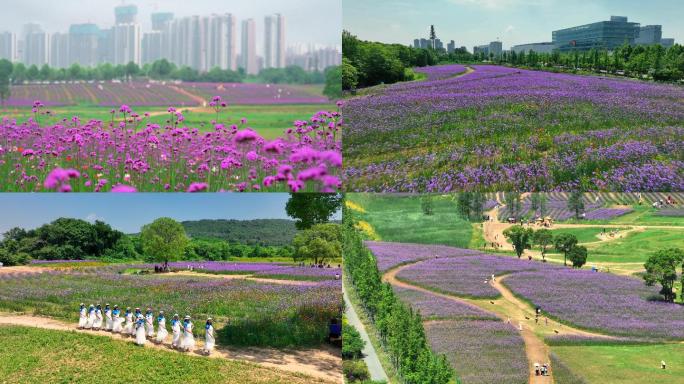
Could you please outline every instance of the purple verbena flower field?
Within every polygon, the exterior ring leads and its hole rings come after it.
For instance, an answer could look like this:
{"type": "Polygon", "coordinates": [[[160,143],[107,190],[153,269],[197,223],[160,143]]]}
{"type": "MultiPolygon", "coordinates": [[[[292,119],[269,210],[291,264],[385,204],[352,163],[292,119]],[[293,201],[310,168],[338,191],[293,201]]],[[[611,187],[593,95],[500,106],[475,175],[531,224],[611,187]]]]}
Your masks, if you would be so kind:
{"type": "Polygon", "coordinates": [[[365,244],[371,251],[376,258],[379,270],[384,272],[400,265],[420,260],[438,257],[456,257],[460,256],[481,254],[479,251],[469,250],[440,245],[411,244],[403,243],[366,241],[365,244]]]}
{"type": "Polygon", "coordinates": [[[684,87],[604,77],[553,73],[487,65],[475,65],[473,73],[452,77],[463,71],[459,66],[433,67],[418,69],[427,74],[428,80],[389,86],[348,101],[344,109],[348,127],[345,134],[345,186],[348,191],[389,192],[442,192],[478,189],[491,191],[512,190],[535,190],[558,191],[575,189],[621,191],[667,191],[684,189],[684,164],[681,160],[684,152],[684,87]]]}

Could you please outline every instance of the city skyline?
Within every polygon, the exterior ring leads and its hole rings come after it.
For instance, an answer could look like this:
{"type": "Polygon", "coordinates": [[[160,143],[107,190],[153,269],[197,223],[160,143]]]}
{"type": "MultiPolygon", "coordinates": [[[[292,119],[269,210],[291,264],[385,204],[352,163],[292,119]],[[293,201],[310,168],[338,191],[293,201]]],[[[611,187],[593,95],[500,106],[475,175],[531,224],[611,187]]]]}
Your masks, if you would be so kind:
{"type": "Polygon", "coordinates": [[[591,1],[580,0],[569,3],[558,0],[428,0],[418,3],[405,0],[379,0],[371,2],[356,0],[343,0],[343,28],[364,40],[411,45],[415,38],[428,38],[430,25],[434,23],[438,38],[446,43],[454,39],[456,47],[466,46],[469,51],[478,46],[497,40],[503,42],[504,50],[516,45],[552,41],[552,31],[609,19],[611,15],[626,16],[642,25],[662,25],[663,38],[673,38],[680,43],[684,40],[684,24],[680,22],[684,15],[684,8],[674,0],[655,0],[646,4],[635,0],[620,1],[616,0],[591,1]]]}

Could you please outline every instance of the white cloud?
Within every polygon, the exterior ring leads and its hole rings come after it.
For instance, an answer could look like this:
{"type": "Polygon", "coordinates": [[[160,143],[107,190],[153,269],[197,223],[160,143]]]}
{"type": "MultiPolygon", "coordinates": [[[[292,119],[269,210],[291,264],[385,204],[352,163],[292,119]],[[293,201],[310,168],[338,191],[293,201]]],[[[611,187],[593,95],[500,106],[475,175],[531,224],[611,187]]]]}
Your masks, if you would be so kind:
{"type": "Polygon", "coordinates": [[[97,220],[101,220],[103,218],[98,217],[98,216],[96,213],[92,212],[93,213],[89,213],[85,218],[85,220],[91,223],[93,223],[97,220]]]}
{"type": "Polygon", "coordinates": [[[512,25],[508,25],[504,31],[504,34],[508,34],[514,31],[515,29],[516,28],[512,25]]]}

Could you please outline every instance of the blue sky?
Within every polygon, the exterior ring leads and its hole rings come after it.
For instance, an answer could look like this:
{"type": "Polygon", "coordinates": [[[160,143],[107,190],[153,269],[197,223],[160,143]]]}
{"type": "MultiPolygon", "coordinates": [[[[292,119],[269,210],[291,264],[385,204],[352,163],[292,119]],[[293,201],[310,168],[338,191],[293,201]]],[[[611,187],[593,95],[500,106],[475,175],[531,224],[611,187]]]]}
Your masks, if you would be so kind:
{"type": "Polygon", "coordinates": [[[551,41],[551,34],[553,30],[609,19],[611,15],[627,16],[630,20],[644,24],[663,24],[663,37],[674,37],[679,44],[684,43],[684,0],[464,0],[343,0],[343,27],[363,39],[391,43],[410,44],[416,37],[427,37],[430,24],[434,24],[438,37],[444,41],[455,40],[457,46],[466,46],[470,52],[473,46],[483,44],[500,39],[506,48],[517,44],[546,41],[551,41]]]}
{"type": "MultiPolygon", "coordinates": [[[[126,233],[137,233],[141,226],[163,216],[171,217],[177,220],[223,219],[288,218],[285,212],[285,205],[290,195],[285,193],[256,193],[236,194],[232,193],[180,194],[173,193],[157,194],[148,193],[138,194],[22,194],[0,193],[0,234],[13,227],[34,228],[60,217],[71,217],[92,221],[99,219],[126,233]]],[[[340,219],[339,213],[335,218],[340,219]]]]}

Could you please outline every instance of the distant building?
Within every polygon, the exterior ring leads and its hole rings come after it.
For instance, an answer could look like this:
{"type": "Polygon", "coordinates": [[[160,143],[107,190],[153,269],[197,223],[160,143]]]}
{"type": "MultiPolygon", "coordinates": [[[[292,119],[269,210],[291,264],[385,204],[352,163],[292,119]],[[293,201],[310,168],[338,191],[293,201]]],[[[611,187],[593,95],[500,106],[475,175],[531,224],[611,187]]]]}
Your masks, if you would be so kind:
{"type": "Polygon", "coordinates": [[[115,24],[132,24],[137,22],[137,16],[138,10],[137,6],[133,5],[124,5],[115,7],[115,24]]]}
{"type": "Polygon", "coordinates": [[[533,43],[516,45],[511,47],[511,51],[516,52],[514,53],[519,54],[523,52],[528,53],[529,51],[533,51],[537,53],[552,53],[554,49],[554,42],[542,42],[540,43],[533,43]]]}
{"type": "Polygon", "coordinates": [[[635,44],[640,45],[651,45],[660,44],[662,37],[662,25],[648,25],[646,26],[640,27],[639,36],[635,40],[635,44]]]}
{"type": "Polygon", "coordinates": [[[62,64],[55,66],[60,67],[64,67],[77,62],[80,66],[93,67],[97,65],[99,61],[98,54],[98,47],[100,31],[96,24],[77,24],[71,26],[69,31],[68,42],[69,46],[68,53],[68,59],[66,65],[62,64]]]}
{"type": "Polygon", "coordinates": [[[502,42],[496,41],[495,42],[491,42],[489,45],[489,53],[490,53],[495,57],[499,57],[502,55],[503,51],[503,47],[502,42]]]}
{"type": "Polygon", "coordinates": [[[17,42],[16,35],[11,32],[0,32],[0,59],[6,59],[10,61],[15,61],[17,58],[17,42]]]}
{"type": "Polygon", "coordinates": [[[237,46],[237,21],[235,16],[231,14],[225,14],[223,15],[213,15],[209,18],[209,22],[207,59],[208,69],[216,67],[223,69],[237,70],[237,64],[236,56],[237,46]]]}
{"type": "Polygon", "coordinates": [[[35,65],[39,67],[49,62],[50,52],[50,43],[48,34],[42,30],[41,25],[29,23],[24,26],[23,49],[23,53],[22,62],[28,66],[35,65]]]}
{"type": "Polygon", "coordinates": [[[591,48],[612,50],[626,43],[631,45],[635,45],[635,40],[639,37],[640,31],[640,24],[628,21],[627,17],[615,16],[611,16],[610,21],[602,21],[570,28],[553,31],[552,36],[555,48],[563,52],[576,50],[583,51],[590,50],[591,48]]]}
{"type": "Polygon", "coordinates": [[[70,34],[62,33],[55,33],[50,36],[50,54],[49,65],[52,67],[61,68],[65,68],[69,66],[73,63],[77,63],[77,61],[72,61],[70,55],[70,34]]]}
{"type": "Polygon", "coordinates": [[[283,15],[279,14],[274,15],[265,17],[265,26],[264,30],[265,34],[264,47],[264,64],[265,68],[285,68],[285,19],[283,15]]]}
{"type": "Polygon", "coordinates": [[[114,57],[113,64],[118,65],[125,65],[131,62],[138,64],[141,64],[141,26],[138,24],[120,24],[113,27],[114,37],[114,57]]]}
{"type": "Polygon", "coordinates": [[[159,31],[151,31],[143,34],[141,46],[142,51],[141,60],[143,65],[146,64],[152,63],[163,58],[162,43],[162,33],[159,31]]]}
{"type": "Polygon", "coordinates": [[[245,73],[250,74],[258,74],[259,68],[256,52],[256,27],[254,19],[248,19],[242,21],[241,48],[241,62],[240,67],[244,69],[245,73]]]}
{"type": "Polygon", "coordinates": [[[489,54],[489,45],[481,45],[479,46],[474,46],[473,49],[473,54],[477,55],[479,54],[483,54],[486,56],[490,55],[489,54]]]}
{"type": "Polygon", "coordinates": [[[108,28],[106,29],[101,29],[98,38],[98,47],[97,54],[99,63],[114,63],[114,28],[108,28]]]}
{"type": "Polygon", "coordinates": [[[672,47],[675,43],[675,39],[673,38],[662,38],[660,43],[663,47],[668,48],[672,47]]]}
{"type": "Polygon", "coordinates": [[[151,14],[152,30],[155,31],[163,31],[166,27],[169,22],[173,20],[174,16],[174,13],[168,12],[157,12],[151,14]]]}

